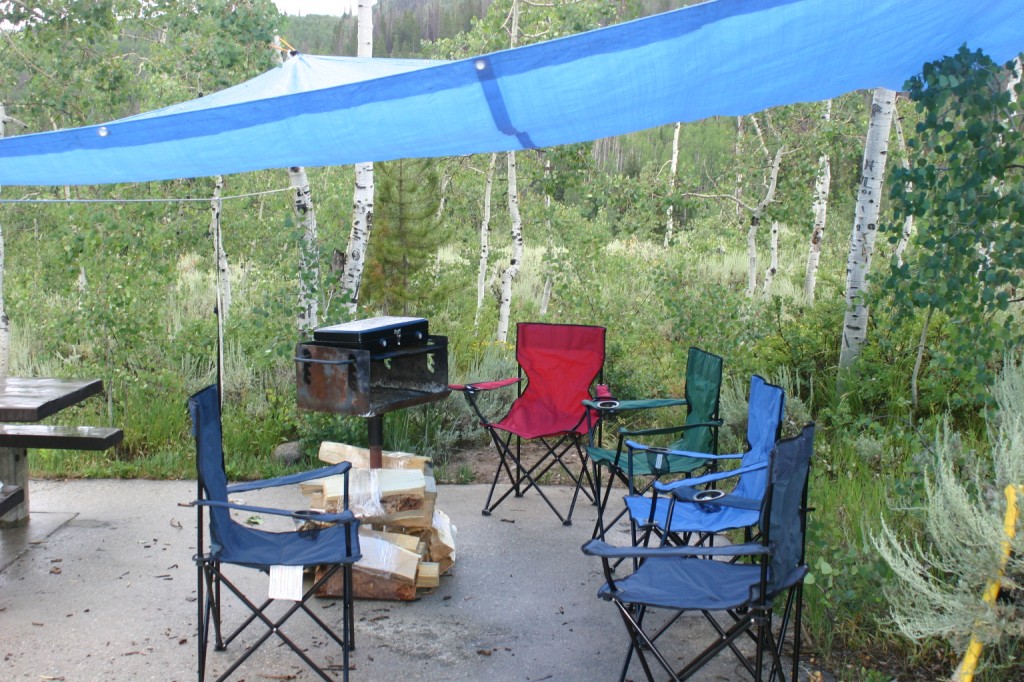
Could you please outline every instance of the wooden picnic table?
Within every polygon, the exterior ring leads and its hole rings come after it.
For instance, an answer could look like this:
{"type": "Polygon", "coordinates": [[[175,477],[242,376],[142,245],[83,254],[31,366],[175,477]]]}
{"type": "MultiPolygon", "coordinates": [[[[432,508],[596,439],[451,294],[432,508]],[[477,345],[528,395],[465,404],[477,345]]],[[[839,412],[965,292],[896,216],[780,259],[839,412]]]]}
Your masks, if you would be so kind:
{"type": "Polygon", "coordinates": [[[96,427],[47,425],[35,423],[103,392],[102,380],[96,379],[80,379],[0,377],[0,480],[3,484],[0,494],[0,527],[16,526],[27,522],[29,515],[28,474],[28,448],[103,450],[114,446],[124,438],[121,429],[96,427]]]}

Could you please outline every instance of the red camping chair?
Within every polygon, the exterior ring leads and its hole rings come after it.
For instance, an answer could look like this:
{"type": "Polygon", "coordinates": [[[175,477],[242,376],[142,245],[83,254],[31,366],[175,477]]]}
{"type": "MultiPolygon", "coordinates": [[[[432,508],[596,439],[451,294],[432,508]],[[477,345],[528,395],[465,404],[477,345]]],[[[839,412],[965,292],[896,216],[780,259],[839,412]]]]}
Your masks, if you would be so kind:
{"type": "Polygon", "coordinates": [[[518,323],[516,355],[520,377],[497,381],[449,386],[454,390],[462,391],[496,446],[499,456],[498,467],[482,513],[488,515],[513,492],[518,498],[534,487],[564,525],[571,525],[571,518],[580,490],[591,500],[592,483],[586,463],[583,441],[588,432],[587,409],[582,403],[592,398],[590,387],[596,381],[600,381],[605,355],[605,328],[596,326],[531,323],[518,323]],[[576,483],[568,513],[563,516],[537,483],[554,466],[560,466],[576,483]],[[519,394],[504,418],[496,422],[489,421],[482,413],[476,399],[477,393],[516,384],[520,385],[519,394]],[[521,440],[537,440],[545,447],[545,454],[528,469],[522,461],[521,440]],[[507,476],[509,487],[492,503],[502,472],[507,476]],[[566,460],[572,450],[578,455],[579,473],[571,471],[566,460]],[[524,373],[527,380],[525,388],[521,384],[524,373]],[[583,487],[584,477],[588,487],[583,487]]]}

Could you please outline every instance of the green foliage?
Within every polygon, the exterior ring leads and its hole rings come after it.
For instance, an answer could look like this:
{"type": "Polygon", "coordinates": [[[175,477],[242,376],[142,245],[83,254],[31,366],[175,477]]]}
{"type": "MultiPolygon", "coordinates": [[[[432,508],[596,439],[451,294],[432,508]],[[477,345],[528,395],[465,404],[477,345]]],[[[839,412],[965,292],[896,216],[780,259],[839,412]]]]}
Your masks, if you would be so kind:
{"type": "Polygon", "coordinates": [[[962,399],[971,405],[986,402],[985,389],[1004,350],[1024,340],[1017,317],[1016,292],[1024,262],[1024,196],[1020,160],[1024,152],[1019,81],[1011,94],[1005,85],[1013,64],[1000,68],[980,52],[969,52],[965,46],[956,55],[925,65],[922,75],[909,81],[910,94],[923,118],[907,143],[915,158],[911,169],[893,171],[890,192],[894,213],[893,223],[883,226],[893,244],[900,238],[903,217],[914,216],[916,229],[906,262],[892,262],[883,286],[894,302],[896,324],[906,321],[917,310],[940,310],[952,321],[947,334],[931,347],[934,359],[959,376],[968,389],[962,399]]]}

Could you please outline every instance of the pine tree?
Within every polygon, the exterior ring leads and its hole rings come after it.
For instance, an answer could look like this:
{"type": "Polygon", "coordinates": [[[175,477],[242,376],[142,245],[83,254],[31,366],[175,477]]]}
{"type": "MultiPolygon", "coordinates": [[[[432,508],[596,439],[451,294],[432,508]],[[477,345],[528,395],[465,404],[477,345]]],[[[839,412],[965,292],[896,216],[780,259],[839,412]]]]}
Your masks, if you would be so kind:
{"type": "Polygon", "coordinates": [[[378,165],[375,216],[375,238],[369,249],[364,294],[369,305],[383,313],[394,315],[412,314],[411,305],[427,300],[434,287],[432,273],[438,247],[450,236],[441,226],[436,214],[440,201],[440,181],[430,159],[404,159],[378,165]]]}

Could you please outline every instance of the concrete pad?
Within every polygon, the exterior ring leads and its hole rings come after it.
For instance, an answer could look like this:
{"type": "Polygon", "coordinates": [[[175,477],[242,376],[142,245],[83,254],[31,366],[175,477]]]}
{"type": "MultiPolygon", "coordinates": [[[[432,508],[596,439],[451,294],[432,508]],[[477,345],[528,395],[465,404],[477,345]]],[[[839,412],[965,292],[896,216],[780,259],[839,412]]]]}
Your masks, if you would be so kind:
{"type": "MultiPolygon", "coordinates": [[[[18,557],[0,573],[1,678],[5,680],[59,679],[69,681],[187,680],[196,678],[196,627],[195,510],[178,506],[194,498],[195,482],[99,481],[32,481],[32,527],[42,528],[48,513],[74,515],[49,531],[44,543],[23,543],[18,557]]],[[[437,507],[447,513],[457,527],[457,563],[438,588],[414,602],[357,601],[352,680],[557,681],[617,679],[626,647],[625,631],[613,606],[595,597],[602,579],[599,560],[582,555],[579,546],[589,538],[596,514],[592,505],[578,505],[573,526],[564,527],[536,494],[506,500],[490,518],[480,515],[487,486],[439,486],[437,507]]],[[[274,642],[270,642],[231,678],[239,680],[316,679],[293,653],[274,642]]],[[[299,615],[288,632],[299,641],[311,640],[309,655],[339,665],[342,655],[299,615]]],[[[244,502],[290,509],[304,507],[305,499],[296,488],[246,494],[244,502]]],[[[710,636],[702,618],[689,618],[679,642],[691,654],[704,647],[710,636]]],[[[747,678],[734,660],[724,655],[697,680],[741,680],[747,678]]],[[[267,578],[256,570],[236,569],[234,573],[257,597],[267,592],[267,578]]],[[[222,652],[210,651],[212,673],[225,669],[252,636],[222,652]]],[[[319,615],[333,624],[341,621],[341,602],[325,598],[316,602],[319,615]]],[[[571,489],[545,488],[566,509],[571,489]]],[[[243,611],[232,604],[224,610],[226,624],[243,611]]],[[[644,678],[638,665],[632,665],[630,679],[644,678]]],[[[628,535],[620,527],[621,543],[628,543],[628,535]]]]}
{"type": "Polygon", "coordinates": [[[33,545],[43,543],[56,530],[75,517],[76,513],[42,511],[34,513],[26,524],[17,527],[0,529],[0,573],[4,570],[33,545]]]}

